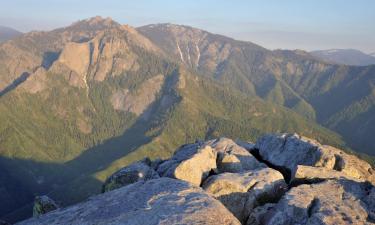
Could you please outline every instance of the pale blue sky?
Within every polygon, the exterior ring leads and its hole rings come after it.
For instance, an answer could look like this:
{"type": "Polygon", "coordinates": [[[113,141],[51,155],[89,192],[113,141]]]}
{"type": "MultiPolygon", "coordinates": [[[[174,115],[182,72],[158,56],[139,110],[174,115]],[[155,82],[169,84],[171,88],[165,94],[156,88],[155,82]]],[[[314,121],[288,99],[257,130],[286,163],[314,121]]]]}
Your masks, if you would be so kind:
{"type": "Polygon", "coordinates": [[[22,31],[37,30],[47,30],[68,25],[77,20],[99,15],[104,17],[108,16],[121,23],[136,26],[154,23],[162,23],[166,22],[189,25],[207,30],[211,32],[227,35],[238,39],[252,41],[268,48],[301,49],[310,50],[336,48],[352,48],[359,49],[365,52],[375,52],[375,0],[198,0],[85,0],[0,0],[0,25],[10,26],[22,31]]]}

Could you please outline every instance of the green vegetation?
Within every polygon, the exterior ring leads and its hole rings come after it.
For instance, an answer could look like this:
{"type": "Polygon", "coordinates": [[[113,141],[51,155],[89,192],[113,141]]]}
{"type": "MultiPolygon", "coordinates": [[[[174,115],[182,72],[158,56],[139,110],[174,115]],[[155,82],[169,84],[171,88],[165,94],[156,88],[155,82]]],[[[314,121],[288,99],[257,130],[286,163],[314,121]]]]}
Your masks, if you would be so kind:
{"type": "MultiPolygon", "coordinates": [[[[213,41],[222,48],[229,43],[231,53],[223,62],[216,62],[216,56],[204,55],[212,58],[208,65],[219,63],[211,70],[205,65],[194,68],[178,64],[173,56],[174,50],[164,49],[164,53],[148,51],[129,41],[126,46],[136,59],[138,66],[137,70],[128,70],[119,75],[107,74],[106,79],[100,82],[88,77],[88,89],[70,86],[68,74],[47,73],[47,89],[35,94],[28,93],[20,86],[0,98],[0,169],[5,172],[0,174],[0,216],[12,212],[10,217],[19,219],[30,214],[30,203],[35,195],[46,193],[63,205],[72,204],[100,191],[102,182],[116,170],[134,161],[147,156],[153,159],[170,157],[175,149],[181,144],[223,136],[253,142],[264,133],[277,132],[295,132],[316,139],[321,143],[328,144],[350,151],[349,147],[363,146],[362,152],[369,152],[374,143],[371,136],[374,132],[374,67],[358,68],[324,64],[310,58],[290,52],[277,51],[272,52],[250,43],[241,42],[215,35],[208,35],[207,41],[213,41]],[[128,111],[115,110],[110,100],[114,92],[126,90],[135,96],[145,82],[160,74],[164,76],[164,82],[156,98],[140,116],[128,111]],[[340,132],[344,138],[322,126],[316,122],[340,132]]],[[[32,48],[36,57],[58,45],[60,29],[42,36],[19,41],[19,48],[28,51],[32,48]]],[[[80,40],[81,27],[77,25],[68,30],[76,40],[80,40]]],[[[172,47],[169,40],[161,40],[164,47],[172,47]]],[[[373,158],[363,155],[365,159],[373,163],[373,158]]],[[[6,69],[0,68],[1,75],[6,73],[6,69]]],[[[124,34],[125,40],[132,39],[124,34]]]]}

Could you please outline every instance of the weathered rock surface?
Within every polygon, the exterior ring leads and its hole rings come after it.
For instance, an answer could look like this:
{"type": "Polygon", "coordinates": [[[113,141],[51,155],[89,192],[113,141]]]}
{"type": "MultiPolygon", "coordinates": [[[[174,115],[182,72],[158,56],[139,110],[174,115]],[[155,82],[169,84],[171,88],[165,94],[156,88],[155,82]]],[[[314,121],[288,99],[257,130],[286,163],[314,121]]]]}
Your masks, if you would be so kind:
{"type": "Polygon", "coordinates": [[[109,192],[94,197],[85,202],[64,209],[60,209],[48,214],[21,222],[20,224],[27,225],[57,224],[86,225],[90,224],[105,225],[117,224],[128,225],[151,225],[162,224],[166,225],[177,224],[207,224],[240,225],[239,221],[218,201],[208,195],[200,188],[183,181],[167,178],[161,178],[144,182],[140,182],[109,192]]]}
{"type": "Polygon", "coordinates": [[[207,145],[202,147],[200,143],[195,143],[182,146],[176,152],[173,157],[169,160],[164,162],[158,166],[157,172],[162,176],[170,177],[179,179],[187,181],[195,185],[200,186],[201,182],[208,177],[211,170],[216,170],[216,160],[217,154],[211,147],[207,145]]]}
{"type": "Polygon", "coordinates": [[[369,183],[343,179],[337,180],[328,180],[322,183],[307,185],[302,185],[291,189],[272,209],[263,211],[267,216],[262,215],[264,219],[261,224],[278,225],[307,224],[311,225],[330,224],[374,224],[375,218],[375,188],[369,183]]]}
{"type": "Polygon", "coordinates": [[[274,202],[278,200],[286,190],[286,184],[281,173],[275,170],[268,168],[240,173],[225,173],[209,177],[203,184],[203,188],[209,193],[222,202],[240,221],[245,222],[253,208],[259,205],[269,202],[274,202]]]}
{"type": "Polygon", "coordinates": [[[52,199],[45,195],[43,196],[37,196],[34,201],[33,214],[34,217],[41,216],[39,215],[45,214],[58,208],[58,205],[52,199]]]}
{"type": "MultiPolygon", "coordinates": [[[[298,165],[293,176],[292,183],[309,182],[317,182],[321,180],[332,179],[346,178],[347,179],[354,179],[352,176],[350,176],[345,173],[339,171],[333,170],[328,169],[323,167],[314,167],[308,166],[298,165]]],[[[356,180],[366,181],[367,180],[361,179],[355,179],[356,180]]]]}
{"type": "Polygon", "coordinates": [[[103,194],[93,197],[85,202],[63,209],[56,209],[57,205],[45,196],[38,198],[38,204],[35,204],[34,213],[37,217],[21,222],[20,224],[145,224],[234,224],[261,225],[285,225],[358,224],[375,225],[375,192],[373,170],[369,164],[336,148],[319,144],[317,141],[295,135],[282,134],[284,135],[267,135],[258,140],[255,146],[244,142],[234,142],[230,139],[221,138],[204,142],[202,141],[181,146],[169,160],[152,160],[146,158],[121,169],[109,177],[103,186],[103,194]],[[52,210],[55,210],[45,215],[40,215],[52,210]],[[289,185],[285,182],[291,178],[289,185]]]}
{"type": "Polygon", "coordinates": [[[294,134],[293,135],[289,134],[275,135],[270,134],[264,136],[257,141],[255,148],[259,150],[259,153],[263,159],[277,166],[285,167],[291,171],[291,174],[295,174],[298,165],[303,165],[319,167],[324,167],[331,170],[340,171],[350,177],[357,179],[362,179],[370,181],[373,184],[375,184],[375,172],[368,163],[352,155],[347,154],[336,148],[330,146],[322,145],[318,142],[314,140],[294,134]]]}
{"type": "Polygon", "coordinates": [[[151,167],[151,162],[147,163],[147,160],[142,160],[144,161],[137,162],[130,165],[119,170],[113,174],[107,179],[103,185],[102,190],[104,192],[110,191],[139,181],[145,181],[147,180],[159,178],[159,176],[157,172],[152,168],[151,167]]]}
{"type": "Polygon", "coordinates": [[[266,166],[258,161],[257,159],[244,148],[236,144],[233,140],[226,138],[221,138],[214,140],[206,142],[217,152],[217,162],[218,172],[221,173],[226,172],[230,172],[234,173],[239,172],[261,168],[265,168],[266,166]]]}
{"type": "Polygon", "coordinates": [[[111,102],[114,108],[114,109],[124,111],[135,113],[137,115],[142,114],[150,104],[154,102],[156,98],[162,87],[164,80],[164,76],[160,74],[145,81],[134,93],[130,93],[127,89],[117,91],[113,94],[111,98],[111,102]]]}
{"type": "Polygon", "coordinates": [[[260,206],[257,207],[252,210],[249,216],[246,224],[249,225],[259,225],[264,224],[267,219],[268,213],[272,210],[275,205],[274,203],[267,203],[267,204],[260,206]]]}

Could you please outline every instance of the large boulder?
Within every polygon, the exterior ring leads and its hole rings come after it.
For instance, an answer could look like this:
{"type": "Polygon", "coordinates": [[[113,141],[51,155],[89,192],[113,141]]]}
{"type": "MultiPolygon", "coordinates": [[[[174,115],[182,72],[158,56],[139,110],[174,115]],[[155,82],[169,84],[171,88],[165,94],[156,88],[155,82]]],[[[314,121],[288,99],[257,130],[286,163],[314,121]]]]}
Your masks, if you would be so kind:
{"type": "Polygon", "coordinates": [[[263,216],[259,215],[257,217],[263,219],[261,224],[266,225],[281,225],[304,224],[315,225],[328,224],[374,224],[375,218],[374,214],[375,210],[375,188],[370,183],[344,179],[335,179],[313,184],[307,184],[292,188],[289,192],[287,192],[279,202],[270,209],[264,210],[263,216]]]}
{"type": "Polygon", "coordinates": [[[209,173],[216,170],[216,160],[217,154],[210,146],[199,143],[195,143],[193,144],[183,145],[176,151],[174,155],[171,159],[164,162],[159,165],[157,171],[161,176],[174,178],[182,180],[187,181],[197,186],[200,186],[201,182],[208,177],[209,173]]]}
{"type": "Polygon", "coordinates": [[[55,202],[54,200],[45,195],[41,196],[36,196],[34,201],[33,212],[33,216],[36,217],[49,212],[55,210],[59,207],[55,202]]]}
{"type": "Polygon", "coordinates": [[[341,150],[333,147],[332,146],[322,145],[318,142],[314,140],[294,134],[284,134],[278,135],[268,134],[257,140],[255,147],[259,152],[260,156],[265,160],[277,167],[283,167],[289,170],[292,175],[296,173],[297,166],[302,165],[318,167],[324,167],[331,170],[339,171],[350,177],[367,180],[374,184],[375,184],[375,173],[371,166],[366,162],[359,159],[355,156],[347,154],[341,150]]]}
{"type": "Polygon", "coordinates": [[[253,208],[259,205],[270,202],[276,202],[286,190],[287,187],[282,174],[275,170],[267,168],[257,170],[240,173],[224,173],[212,176],[207,179],[202,186],[205,190],[223,203],[241,222],[245,222],[253,208]]]}
{"type": "Polygon", "coordinates": [[[258,161],[253,155],[249,153],[249,151],[235,143],[233,140],[226,138],[220,138],[212,140],[205,143],[209,145],[217,152],[217,165],[219,173],[229,172],[234,173],[263,168],[267,166],[258,161]]]}
{"type": "Polygon", "coordinates": [[[151,167],[152,162],[148,159],[147,159],[142,160],[142,161],[134,163],[119,170],[113,174],[108,178],[107,179],[103,185],[102,190],[102,192],[107,192],[139,181],[143,181],[152,179],[159,178],[159,176],[157,172],[151,167]]]}
{"type": "Polygon", "coordinates": [[[19,223],[21,225],[55,225],[59,224],[82,225],[96,224],[97,225],[156,225],[161,224],[165,225],[182,224],[201,224],[214,225],[218,224],[229,225],[240,225],[239,221],[218,201],[207,194],[200,188],[188,183],[188,182],[167,178],[160,178],[147,181],[141,181],[91,198],[85,202],[49,213],[39,217],[30,219],[19,223]]]}

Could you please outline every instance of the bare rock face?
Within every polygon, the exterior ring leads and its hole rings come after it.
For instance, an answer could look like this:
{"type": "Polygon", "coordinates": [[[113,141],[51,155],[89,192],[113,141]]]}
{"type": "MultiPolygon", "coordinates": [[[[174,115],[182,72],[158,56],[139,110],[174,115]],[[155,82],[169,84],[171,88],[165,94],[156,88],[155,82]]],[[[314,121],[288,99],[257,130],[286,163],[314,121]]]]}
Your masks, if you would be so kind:
{"type": "Polygon", "coordinates": [[[104,192],[110,191],[139,181],[147,181],[147,180],[159,178],[159,176],[157,172],[152,168],[151,169],[151,164],[147,164],[147,163],[144,159],[144,161],[134,163],[117,171],[108,178],[103,185],[102,190],[104,192]]]}
{"type": "Polygon", "coordinates": [[[71,43],[67,43],[62,51],[58,60],[61,63],[65,65],[73,71],[75,71],[78,75],[83,76],[87,75],[87,70],[90,63],[90,47],[89,43],[79,43],[69,42],[71,43]]]}
{"type": "Polygon", "coordinates": [[[261,168],[265,168],[266,166],[258,161],[257,159],[244,148],[236,144],[233,140],[226,138],[221,138],[207,142],[217,153],[217,165],[219,173],[227,172],[231,172],[233,173],[246,171],[261,168]]]}
{"type": "Polygon", "coordinates": [[[156,98],[162,87],[164,80],[164,76],[160,74],[147,80],[133,93],[126,89],[117,91],[113,94],[111,98],[111,102],[114,108],[114,109],[124,111],[131,112],[137,115],[141,115],[147,108],[150,104],[154,102],[156,98]]]}
{"type": "Polygon", "coordinates": [[[375,191],[374,186],[366,182],[361,182],[343,179],[337,180],[330,180],[320,183],[308,185],[303,185],[293,188],[270,210],[265,210],[265,220],[260,224],[277,225],[306,224],[312,225],[329,224],[374,224],[375,196],[375,191]]]}
{"type": "Polygon", "coordinates": [[[94,224],[101,225],[112,225],[116,224],[129,225],[162,225],[185,224],[192,225],[197,224],[214,225],[218,224],[229,225],[240,225],[240,223],[221,203],[208,195],[200,188],[183,181],[167,178],[161,178],[144,182],[140,182],[109,192],[94,197],[84,202],[64,209],[60,209],[45,215],[18,223],[22,225],[41,225],[45,224],[52,225],[56,224],[85,225],[94,224]]]}
{"type": "Polygon", "coordinates": [[[257,206],[264,203],[277,201],[286,190],[287,186],[281,173],[275,170],[268,168],[240,173],[225,173],[209,177],[202,186],[205,190],[223,203],[238,219],[244,223],[247,219],[251,211],[257,206]]]}
{"type": "Polygon", "coordinates": [[[164,162],[158,166],[158,173],[162,176],[170,177],[182,180],[187,181],[199,187],[203,180],[207,178],[211,170],[216,170],[216,159],[217,155],[215,151],[209,146],[202,146],[198,143],[181,146],[170,160],[164,162]]]}
{"type": "Polygon", "coordinates": [[[43,67],[39,67],[35,72],[31,74],[29,78],[21,85],[22,88],[29,93],[34,94],[39,92],[42,91],[48,87],[47,80],[47,72],[43,67]]]}
{"type": "Polygon", "coordinates": [[[41,216],[39,215],[45,214],[58,208],[58,205],[52,199],[45,195],[43,196],[37,196],[34,201],[33,214],[34,217],[41,216]]]}
{"type": "Polygon", "coordinates": [[[291,174],[295,174],[298,165],[302,165],[328,168],[326,169],[339,171],[348,176],[357,179],[362,179],[367,180],[374,184],[375,182],[375,173],[368,163],[331,146],[322,145],[315,140],[309,139],[296,134],[290,135],[291,134],[274,135],[270,134],[264,136],[257,141],[255,148],[259,150],[259,153],[263,159],[275,165],[289,169],[291,174]]]}

